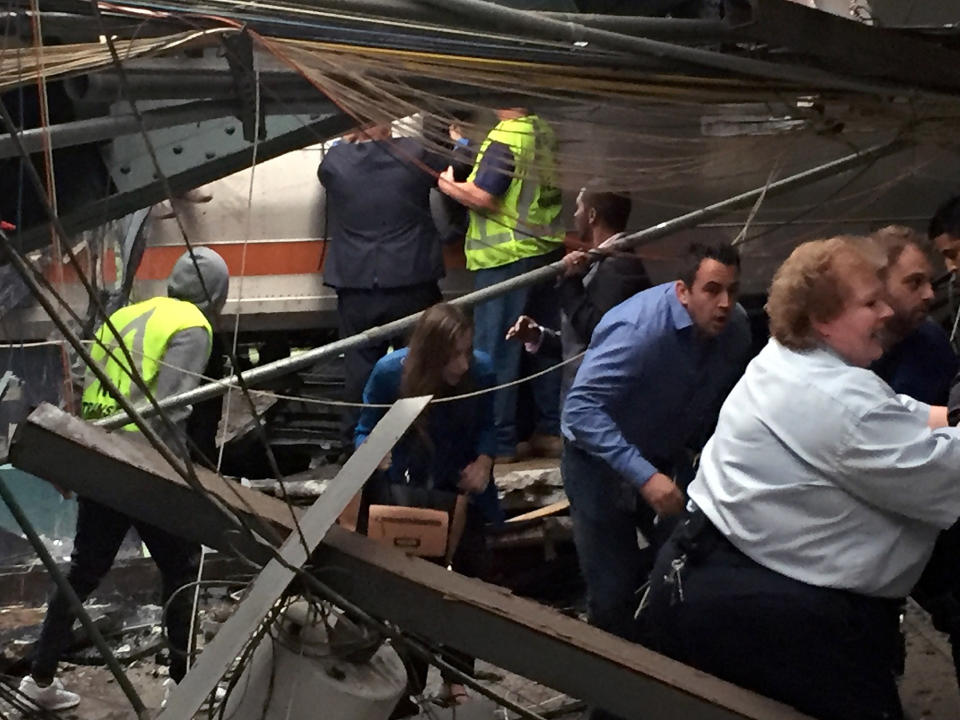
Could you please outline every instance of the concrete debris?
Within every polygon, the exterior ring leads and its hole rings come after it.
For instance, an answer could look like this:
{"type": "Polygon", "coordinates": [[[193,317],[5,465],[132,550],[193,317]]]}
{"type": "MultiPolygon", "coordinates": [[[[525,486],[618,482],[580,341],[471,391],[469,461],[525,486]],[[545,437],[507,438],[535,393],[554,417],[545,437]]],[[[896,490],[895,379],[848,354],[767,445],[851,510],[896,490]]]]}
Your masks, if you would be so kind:
{"type": "Polygon", "coordinates": [[[535,459],[521,462],[494,466],[495,481],[501,496],[501,505],[506,512],[522,512],[552,504],[566,499],[558,461],[554,460],[535,459]]]}
{"type": "Polygon", "coordinates": [[[440,705],[428,700],[424,712],[417,716],[414,720],[494,720],[497,715],[497,705],[492,701],[483,697],[475,697],[461,705],[447,706],[440,705]]]}
{"type": "MultiPolygon", "coordinates": [[[[249,400],[237,389],[232,389],[223,401],[224,412],[221,417],[217,432],[217,445],[226,444],[243,437],[257,428],[257,421],[251,410],[249,400]]],[[[268,395],[256,393],[251,396],[258,415],[262,417],[264,413],[276,404],[278,398],[268,395]]]]}

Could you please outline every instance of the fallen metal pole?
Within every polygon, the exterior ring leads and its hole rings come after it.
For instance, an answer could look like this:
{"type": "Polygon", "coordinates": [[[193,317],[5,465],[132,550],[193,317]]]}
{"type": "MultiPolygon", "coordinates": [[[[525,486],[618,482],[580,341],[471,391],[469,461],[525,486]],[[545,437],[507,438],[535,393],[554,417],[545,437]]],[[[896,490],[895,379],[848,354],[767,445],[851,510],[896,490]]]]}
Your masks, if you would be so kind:
{"type": "Polygon", "coordinates": [[[768,198],[801,186],[810,184],[861,165],[873,162],[883,157],[896,153],[908,146],[908,141],[898,138],[893,140],[873,146],[830,162],[771,183],[767,186],[761,187],[677,217],[638,232],[626,235],[620,239],[617,247],[625,249],[637,247],[653,242],[680,230],[690,228],[722,215],[734,209],[749,206],[765,193],[768,198]]]}
{"type": "MultiPolygon", "coordinates": [[[[770,197],[876,160],[905,148],[907,142],[898,138],[864,150],[736,196],[623,237],[615,248],[619,250],[628,250],[660,239],[674,232],[695,226],[710,219],[752,204],[764,193],[770,197]]],[[[346,351],[363,347],[398,336],[415,324],[422,313],[418,313],[334,342],[301,354],[258,367],[243,373],[243,381],[253,386],[333,358],[346,351]]],[[[455,304],[469,307],[518,289],[551,280],[563,270],[562,260],[452,300],[455,304]]],[[[203,385],[191,391],[163,399],[158,405],[164,410],[207,400],[224,394],[239,381],[235,375],[224,380],[203,385]]],[[[126,415],[118,414],[95,422],[100,426],[111,430],[128,423],[126,415]]],[[[137,408],[143,417],[149,417],[157,413],[153,407],[137,408]]]]}
{"type": "Polygon", "coordinates": [[[60,591],[64,593],[70,605],[71,611],[75,613],[133,708],[138,718],[145,719],[149,717],[146,707],[128,678],[97,627],[83,606],[82,602],[52,557],[5,481],[0,478],[0,495],[36,552],[60,591]]]}

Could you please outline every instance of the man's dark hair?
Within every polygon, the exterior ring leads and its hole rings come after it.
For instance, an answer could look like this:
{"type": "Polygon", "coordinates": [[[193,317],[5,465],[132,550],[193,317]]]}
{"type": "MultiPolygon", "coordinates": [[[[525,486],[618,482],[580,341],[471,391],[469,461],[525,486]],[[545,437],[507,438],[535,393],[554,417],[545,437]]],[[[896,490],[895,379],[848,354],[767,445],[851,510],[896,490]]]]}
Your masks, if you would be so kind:
{"type": "Polygon", "coordinates": [[[704,260],[712,259],[724,265],[736,267],[739,272],[740,266],[740,257],[738,251],[728,243],[722,243],[711,245],[700,243],[692,243],[689,248],[680,273],[680,280],[689,287],[693,286],[699,268],[704,260]]]}
{"type": "Polygon", "coordinates": [[[949,199],[938,207],[935,213],[931,219],[928,228],[928,238],[931,240],[945,233],[950,236],[960,238],[960,194],[949,199]]]}
{"type": "Polygon", "coordinates": [[[605,190],[602,181],[592,180],[583,187],[582,201],[586,209],[594,209],[600,222],[607,228],[615,232],[623,232],[626,228],[632,206],[631,200],[628,194],[620,192],[605,190]]]}

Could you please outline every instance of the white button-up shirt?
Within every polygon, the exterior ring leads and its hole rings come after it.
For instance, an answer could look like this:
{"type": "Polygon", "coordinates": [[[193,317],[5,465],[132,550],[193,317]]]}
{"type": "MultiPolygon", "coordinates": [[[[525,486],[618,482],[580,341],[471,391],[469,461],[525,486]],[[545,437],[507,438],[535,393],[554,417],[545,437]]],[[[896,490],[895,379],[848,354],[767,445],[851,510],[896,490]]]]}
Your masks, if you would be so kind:
{"type": "Polygon", "coordinates": [[[911,591],[929,558],[939,530],[949,527],[960,517],[960,429],[928,429],[929,406],[896,393],[870,370],[852,366],[826,348],[797,353],[772,340],[752,362],[722,407],[715,433],[703,450],[698,475],[689,488],[689,496],[723,534],[746,555],[767,568],[806,583],[884,597],[903,597],[911,591]]]}

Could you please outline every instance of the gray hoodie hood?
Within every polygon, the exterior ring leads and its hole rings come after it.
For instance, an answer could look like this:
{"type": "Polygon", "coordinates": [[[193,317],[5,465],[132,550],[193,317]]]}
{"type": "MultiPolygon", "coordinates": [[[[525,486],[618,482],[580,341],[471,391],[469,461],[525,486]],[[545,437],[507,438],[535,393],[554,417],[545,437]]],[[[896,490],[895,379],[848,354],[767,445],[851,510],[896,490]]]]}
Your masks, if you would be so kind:
{"type": "Polygon", "coordinates": [[[229,284],[229,273],[226,263],[218,253],[207,247],[194,247],[192,259],[190,252],[184,253],[176,262],[168,280],[167,292],[169,297],[194,303],[209,318],[215,317],[222,309],[226,301],[229,284]]]}

